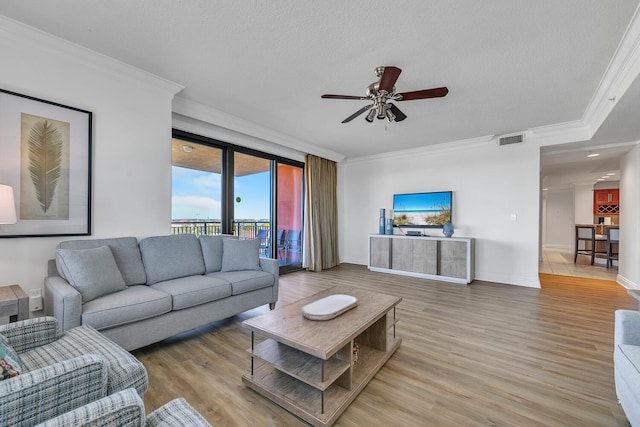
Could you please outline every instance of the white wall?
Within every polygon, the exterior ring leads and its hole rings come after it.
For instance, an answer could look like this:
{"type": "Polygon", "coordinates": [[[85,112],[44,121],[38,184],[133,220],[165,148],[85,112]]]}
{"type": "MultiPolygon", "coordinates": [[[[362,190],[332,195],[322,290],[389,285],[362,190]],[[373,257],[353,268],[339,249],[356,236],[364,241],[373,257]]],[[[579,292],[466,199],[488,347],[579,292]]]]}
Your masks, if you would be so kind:
{"type": "MultiPolygon", "coordinates": [[[[173,95],[180,87],[174,84],[26,27],[0,16],[0,88],[87,110],[93,112],[93,234],[90,238],[125,236],[141,237],[169,233],[171,216],[171,103],[173,95]]],[[[57,242],[79,237],[47,237],[43,238],[0,238],[0,285],[19,284],[25,289],[41,288],[46,274],[47,259],[54,258],[57,242]]],[[[6,171],[0,171],[0,183],[3,175],[6,171]]]]}
{"type": "MultiPolygon", "coordinates": [[[[539,287],[538,271],[539,207],[539,147],[532,143],[501,147],[492,141],[481,143],[442,144],[436,147],[345,161],[339,165],[340,200],[339,205],[340,254],[341,262],[367,264],[369,234],[377,233],[379,208],[391,209],[393,193],[453,190],[453,220],[456,236],[476,237],[476,279],[524,286],[539,287]],[[516,218],[515,222],[511,218],[513,213],[516,218]]],[[[433,230],[434,235],[442,230],[433,230]]]]}
{"type": "Polygon", "coordinates": [[[575,209],[574,213],[575,217],[575,224],[590,224],[594,222],[593,207],[593,184],[583,184],[581,185],[576,185],[574,189],[575,204],[574,202],[575,209]]]}
{"type": "Polygon", "coordinates": [[[545,242],[545,247],[556,248],[573,248],[575,236],[574,219],[574,194],[573,190],[557,190],[555,191],[547,191],[545,195],[546,201],[546,217],[545,242]]]}
{"type": "Polygon", "coordinates": [[[640,238],[640,199],[638,191],[640,184],[640,147],[636,146],[622,157],[620,164],[620,221],[619,268],[617,281],[628,288],[640,289],[640,250],[639,246],[640,238]]]}

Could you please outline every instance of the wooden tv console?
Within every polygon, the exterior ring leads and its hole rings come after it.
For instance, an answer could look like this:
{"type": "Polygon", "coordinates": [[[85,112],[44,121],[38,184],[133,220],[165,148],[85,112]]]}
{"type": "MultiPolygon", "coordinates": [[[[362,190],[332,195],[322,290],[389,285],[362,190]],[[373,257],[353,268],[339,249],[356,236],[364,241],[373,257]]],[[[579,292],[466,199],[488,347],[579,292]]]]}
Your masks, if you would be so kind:
{"type": "Polygon", "coordinates": [[[392,235],[371,234],[369,238],[369,270],[451,282],[463,284],[471,283],[474,278],[475,252],[475,239],[471,238],[392,235]]]}

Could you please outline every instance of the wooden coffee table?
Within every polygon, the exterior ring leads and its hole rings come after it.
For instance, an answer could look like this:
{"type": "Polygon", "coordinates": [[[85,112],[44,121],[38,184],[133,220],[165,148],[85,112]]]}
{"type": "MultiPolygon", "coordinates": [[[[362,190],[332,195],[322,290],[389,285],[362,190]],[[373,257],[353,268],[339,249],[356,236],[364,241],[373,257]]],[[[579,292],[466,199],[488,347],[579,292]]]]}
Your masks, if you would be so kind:
{"type": "Polygon", "coordinates": [[[336,287],[254,318],[244,321],[242,325],[251,330],[251,369],[241,378],[247,386],[315,426],[331,426],[398,348],[403,340],[396,336],[396,307],[403,298],[394,296],[367,292],[349,288],[336,287]],[[307,320],[300,312],[304,305],[333,294],[345,294],[355,296],[358,300],[358,306],[333,319],[325,321],[307,320]],[[256,334],[265,339],[258,341],[256,334]]]}

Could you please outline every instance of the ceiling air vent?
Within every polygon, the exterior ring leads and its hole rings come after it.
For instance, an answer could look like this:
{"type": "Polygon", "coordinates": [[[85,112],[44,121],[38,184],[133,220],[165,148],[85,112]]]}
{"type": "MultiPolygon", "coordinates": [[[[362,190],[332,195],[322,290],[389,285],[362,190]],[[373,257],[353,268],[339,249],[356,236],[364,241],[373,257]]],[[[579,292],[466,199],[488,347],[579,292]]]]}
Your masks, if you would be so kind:
{"type": "Polygon", "coordinates": [[[524,133],[515,133],[517,134],[512,134],[499,136],[499,137],[498,141],[500,146],[523,143],[525,141],[525,137],[524,133]]]}

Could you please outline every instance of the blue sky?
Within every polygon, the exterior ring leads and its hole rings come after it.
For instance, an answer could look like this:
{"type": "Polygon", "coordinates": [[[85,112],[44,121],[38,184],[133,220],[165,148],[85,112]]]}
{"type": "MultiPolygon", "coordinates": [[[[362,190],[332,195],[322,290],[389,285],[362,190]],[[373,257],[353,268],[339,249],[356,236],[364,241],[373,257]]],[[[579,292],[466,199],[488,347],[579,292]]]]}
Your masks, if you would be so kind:
{"type": "Polygon", "coordinates": [[[450,198],[451,194],[448,192],[440,192],[438,193],[427,193],[405,194],[398,194],[394,196],[394,212],[430,210],[438,210],[445,206],[450,206],[450,198]]]}
{"type": "MultiPolygon", "coordinates": [[[[172,166],[172,219],[221,219],[221,175],[204,171],[172,166]]],[[[234,199],[240,196],[241,202],[235,202],[235,219],[268,219],[270,208],[270,171],[235,178],[234,184],[235,190],[234,199]]]]}

